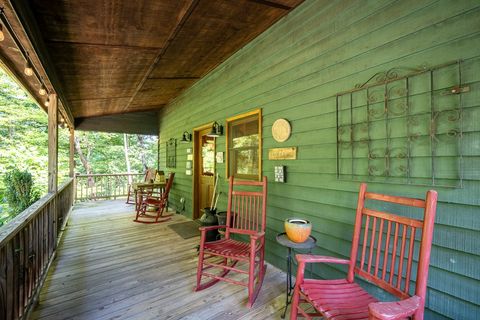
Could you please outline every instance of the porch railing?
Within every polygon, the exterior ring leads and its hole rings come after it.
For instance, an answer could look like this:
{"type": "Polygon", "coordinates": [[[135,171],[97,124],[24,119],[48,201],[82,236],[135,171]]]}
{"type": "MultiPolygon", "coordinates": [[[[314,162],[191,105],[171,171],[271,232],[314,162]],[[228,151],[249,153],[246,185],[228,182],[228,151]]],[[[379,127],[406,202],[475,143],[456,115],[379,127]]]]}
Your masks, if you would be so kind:
{"type": "Polygon", "coordinates": [[[68,214],[73,204],[73,178],[69,178],[59,189],[57,193],[49,193],[17,216],[0,230],[0,319],[20,319],[25,318],[33,303],[44,280],[49,266],[53,260],[56,248],[66,222],[68,214]]]}
{"type": "Polygon", "coordinates": [[[144,175],[143,173],[120,173],[116,174],[76,174],[76,194],[75,201],[81,201],[103,199],[115,199],[119,197],[127,196],[130,182],[139,182],[143,181],[144,175]]]}

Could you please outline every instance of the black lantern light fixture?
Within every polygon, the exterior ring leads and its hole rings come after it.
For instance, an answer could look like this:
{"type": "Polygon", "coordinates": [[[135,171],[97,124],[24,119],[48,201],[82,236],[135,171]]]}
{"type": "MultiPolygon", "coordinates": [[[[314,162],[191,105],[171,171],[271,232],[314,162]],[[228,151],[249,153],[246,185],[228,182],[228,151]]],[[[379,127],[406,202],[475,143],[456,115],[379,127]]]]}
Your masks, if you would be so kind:
{"type": "Polygon", "coordinates": [[[185,131],[184,131],[182,135],[182,139],[179,141],[182,143],[187,143],[191,142],[192,138],[192,136],[189,132],[185,131]]]}
{"type": "Polygon", "coordinates": [[[206,135],[209,137],[218,137],[222,135],[223,135],[223,126],[219,124],[215,121],[212,126],[212,128],[209,134],[206,135]]]}

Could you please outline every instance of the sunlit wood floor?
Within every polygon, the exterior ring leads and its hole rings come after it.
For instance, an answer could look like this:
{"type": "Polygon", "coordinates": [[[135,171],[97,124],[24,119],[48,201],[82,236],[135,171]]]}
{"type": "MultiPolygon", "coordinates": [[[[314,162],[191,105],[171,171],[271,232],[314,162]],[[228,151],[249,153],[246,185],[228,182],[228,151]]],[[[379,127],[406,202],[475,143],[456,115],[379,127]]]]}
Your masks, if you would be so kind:
{"type": "Polygon", "coordinates": [[[56,258],[40,296],[39,303],[31,315],[31,319],[225,319],[280,319],[285,297],[285,274],[272,266],[268,267],[265,280],[256,303],[252,309],[246,307],[247,292],[245,288],[223,282],[199,292],[193,292],[197,263],[196,246],[199,241],[199,236],[184,240],[169,228],[167,224],[188,220],[180,215],[176,215],[170,222],[152,225],[133,223],[133,206],[124,204],[120,199],[116,201],[90,202],[76,205],[71,216],[56,258]]]}

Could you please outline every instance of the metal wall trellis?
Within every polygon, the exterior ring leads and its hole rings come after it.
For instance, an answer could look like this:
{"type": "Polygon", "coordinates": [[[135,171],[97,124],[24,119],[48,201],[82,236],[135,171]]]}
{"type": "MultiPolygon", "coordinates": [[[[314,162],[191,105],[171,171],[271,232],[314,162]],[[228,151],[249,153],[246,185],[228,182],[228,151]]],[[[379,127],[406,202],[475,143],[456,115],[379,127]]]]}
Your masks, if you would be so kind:
{"type": "Polygon", "coordinates": [[[176,166],[176,139],[174,138],[170,138],[166,143],[166,167],[173,168],[177,167],[176,166]]]}
{"type": "Polygon", "coordinates": [[[336,94],[337,142],[337,177],[341,179],[424,185],[438,185],[452,187],[462,187],[463,179],[463,107],[462,94],[470,89],[462,83],[461,61],[456,61],[429,68],[423,67],[415,69],[396,68],[385,72],[375,74],[367,82],[357,85],[354,89],[336,94]]]}

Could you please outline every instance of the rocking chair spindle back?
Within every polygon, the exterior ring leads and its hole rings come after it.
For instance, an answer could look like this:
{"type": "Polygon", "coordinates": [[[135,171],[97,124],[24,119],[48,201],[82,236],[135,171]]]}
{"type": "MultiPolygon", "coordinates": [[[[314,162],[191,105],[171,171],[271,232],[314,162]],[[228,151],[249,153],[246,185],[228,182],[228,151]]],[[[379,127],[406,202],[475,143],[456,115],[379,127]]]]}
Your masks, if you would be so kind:
{"type": "Polygon", "coordinates": [[[227,215],[227,236],[228,238],[231,232],[241,233],[250,232],[265,232],[266,217],[263,213],[266,209],[266,189],[259,191],[241,191],[233,190],[234,185],[252,186],[261,187],[263,186],[263,182],[246,182],[244,181],[240,183],[234,183],[230,186],[231,190],[228,190],[232,196],[229,199],[227,215]]]}
{"type": "Polygon", "coordinates": [[[425,200],[367,192],[367,184],[361,184],[359,193],[350,259],[340,259],[331,257],[308,255],[296,255],[299,264],[295,289],[292,302],[291,319],[295,320],[299,314],[309,319],[313,316],[321,316],[327,319],[335,318],[350,319],[402,319],[410,317],[416,320],[423,319],[426,291],[437,199],[437,193],[432,190],[428,191],[425,200]],[[346,279],[322,280],[304,278],[305,263],[330,263],[345,264],[349,266],[346,279]],[[401,301],[389,302],[380,302],[355,283],[355,276],[362,278],[396,296],[401,301]],[[307,313],[301,304],[307,303],[313,306],[317,312],[307,313]],[[421,219],[410,218],[416,209],[421,209],[421,219]],[[406,215],[393,214],[385,211],[385,207],[390,211],[402,210],[406,215]],[[416,273],[412,270],[414,261],[418,261],[416,273]],[[411,285],[416,282],[414,291],[411,285]]]}
{"type": "Polygon", "coordinates": [[[252,306],[259,292],[262,285],[266,269],[264,261],[266,215],[267,178],[263,176],[263,181],[259,182],[247,181],[234,181],[234,176],[230,177],[226,226],[218,226],[200,227],[201,234],[197,272],[197,284],[194,291],[206,289],[218,282],[223,281],[248,287],[248,307],[252,306]],[[225,227],[225,238],[215,241],[206,241],[206,231],[225,227]],[[225,277],[231,272],[248,275],[248,281],[235,280],[230,277],[225,277]],[[243,241],[231,238],[232,234],[237,234],[248,236],[248,241],[243,241]]]}

